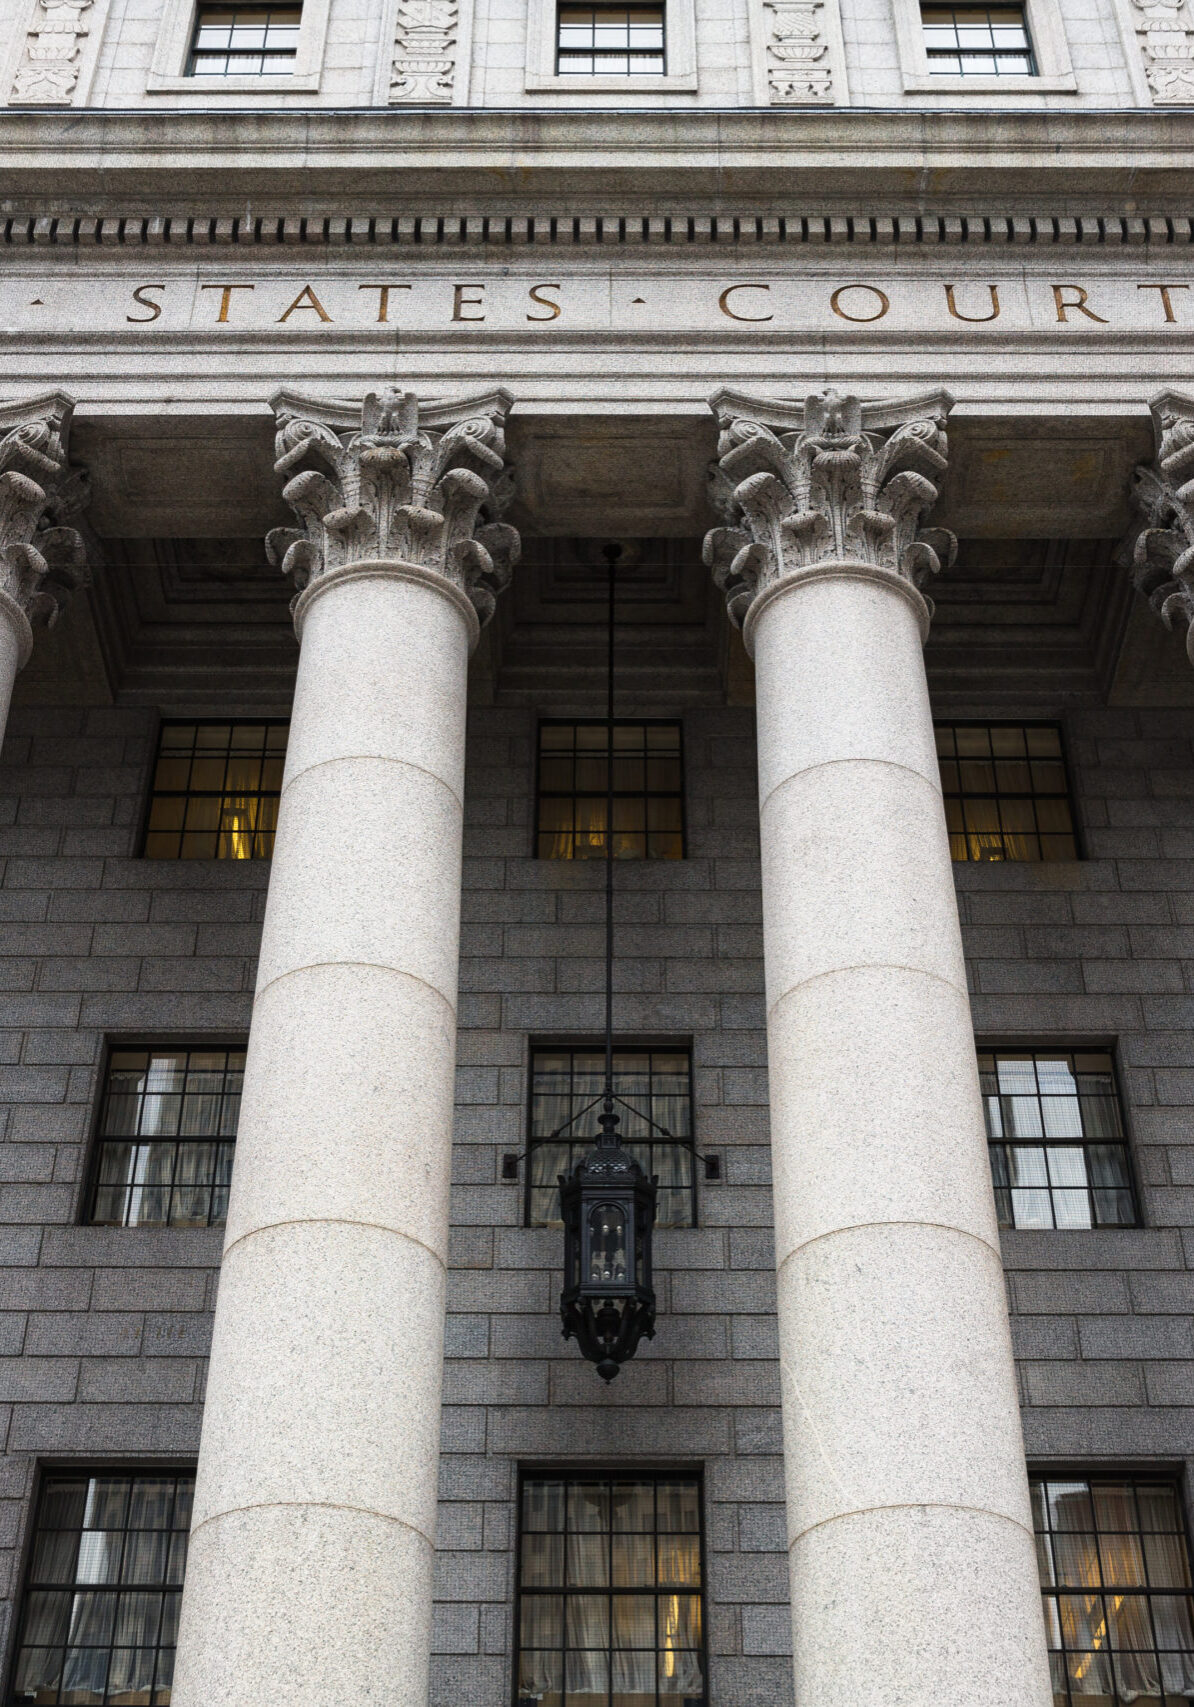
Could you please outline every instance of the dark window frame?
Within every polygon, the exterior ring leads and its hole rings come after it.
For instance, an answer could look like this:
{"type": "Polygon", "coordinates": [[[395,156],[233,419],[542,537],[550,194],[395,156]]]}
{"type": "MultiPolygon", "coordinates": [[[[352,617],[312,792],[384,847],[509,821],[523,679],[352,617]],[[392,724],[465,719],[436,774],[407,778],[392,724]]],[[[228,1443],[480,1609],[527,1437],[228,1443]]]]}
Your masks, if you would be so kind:
{"type": "Polygon", "coordinates": [[[922,0],[920,8],[921,37],[930,74],[975,79],[982,77],[1000,78],[1039,77],[1041,73],[1032,36],[1025,0],[994,0],[979,6],[968,6],[948,0],[922,0]],[[991,35],[991,47],[963,47],[958,39],[957,12],[984,10],[987,14],[987,28],[991,35]],[[1019,11],[1025,47],[1000,47],[995,44],[990,12],[1009,10],[1019,11]],[[925,34],[925,24],[933,22],[933,13],[943,22],[948,18],[954,30],[956,47],[952,48],[932,48],[925,34]],[[967,53],[979,53],[994,60],[996,69],[989,71],[966,71],[962,63],[967,53]],[[1000,59],[1028,59],[1028,69],[1019,66],[1014,70],[1000,71],[998,67],[1000,59]],[[958,67],[941,72],[934,71],[934,62],[958,60],[958,67]]]}
{"type": "MultiPolygon", "coordinates": [[[[1066,784],[1064,796],[1068,804],[1075,850],[1075,860],[1080,862],[1088,858],[1075,788],[1066,727],[1061,718],[958,718],[933,714],[934,737],[938,728],[973,728],[986,729],[1009,728],[1029,730],[1045,728],[1055,730],[1059,739],[1060,757],[1066,784]]],[[[998,861],[968,860],[952,860],[954,865],[977,866],[988,864],[1062,864],[1068,861],[1017,861],[1005,859],[998,861]]],[[[979,796],[962,794],[953,797],[961,800],[992,797],[984,795],[979,796]]],[[[1035,794],[1008,796],[1017,799],[1036,799],[1035,794]]],[[[1056,799],[1062,795],[1046,795],[1041,798],[1056,799]]]]}
{"type": "MultiPolygon", "coordinates": [[[[147,851],[154,799],[165,798],[224,797],[224,791],[156,790],[155,783],[158,763],[162,756],[162,732],[169,727],[233,727],[241,725],[291,728],[291,717],[234,715],[227,717],[160,717],[154,737],[155,745],[149,763],[148,778],[137,848],[137,858],[168,864],[183,862],[224,862],[220,855],[151,854],[147,851]]],[[[272,859],[272,852],[268,854],[253,853],[245,859],[230,861],[239,864],[262,864],[272,859]]],[[[255,799],[274,798],[274,791],[257,789],[255,799]]],[[[289,742],[282,752],[283,767],[289,742]]],[[[276,795],[280,802],[281,787],[276,795]]]]}
{"type": "MultiPolygon", "coordinates": [[[[975,1037],[976,1054],[1054,1054],[1100,1053],[1110,1057],[1113,1084],[1122,1134],[1118,1144],[1124,1155],[1129,1189],[1136,1219],[1131,1223],[1092,1222],[1090,1227],[1000,1227],[1000,1233],[1030,1233],[1053,1234],[1132,1230],[1147,1226],[1136,1158],[1136,1149],[1129,1106],[1124,1091],[1124,1075],[1118,1041],[1084,1040],[1043,1041],[1039,1038],[1002,1037],[997,1040],[975,1037]]],[[[1101,1142],[1116,1142],[1084,1136],[1080,1139],[1055,1141],[1062,1147],[1073,1144],[1083,1147],[1101,1142]]],[[[995,1145],[1016,1143],[1012,1138],[993,1139],[988,1138],[988,1158],[995,1145]]],[[[1025,1138],[1022,1146],[1032,1148],[1037,1141],[1025,1138]]],[[[1041,1148],[1048,1148],[1048,1139],[1043,1136],[1039,1142],[1041,1148]]],[[[998,1191],[992,1167],[992,1191],[998,1191]]]]}
{"type": "MultiPolygon", "coordinates": [[[[697,1483],[699,1587],[701,1622],[701,1660],[705,1691],[698,1707],[710,1707],[712,1698],[709,1679],[708,1586],[709,1556],[707,1541],[705,1464],[687,1464],[670,1461],[646,1464],[634,1461],[614,1464],[599,1460],[592,1464],[573,1461],[560,1464],[519,1463],[516,1488],[514,1568],[514,1613],[510,1699],[512,1707],[520,1707],[519,1684],[523,1595],[522,1560],[524,1489],[528,1481],[559,1480],[567,1482],[652,1480],[656,1484],[670,1480],[693,1480],[697,1483]]],[[[604,1592],[620,1592],[628,1595],[649,1593],[658,1600],[660,1588],[612,1590],[612,1586],[604,1592]]],[[[552,1593],[550,1588],[529,1590],[531,1595],[552,1593]]],[[[656,1662],[656,1697],[658,1701],[658,1666],[656,1662]]]]}
{"type": "MultiPolygon", "coordinates": [[[[196,1460],[172,1455],[157,1459],[135,1456],[95,1456],[77,1460],[48,1455],[36,1461],[29,1499],[24,1503],[22,1529],[17,1559],[10,1641],[3,1679],[3,1700],[13,1707],[28,1707],[28,1697],[15,1693],[29,1593],[33,1592],[31,1581],[41,1507],[47,1484],[61,1478],[84,1480],[101,1477],[196,1479],[196,1460]]],[[[114,1592],[136,1590],[138,1585],[117,1583],[111,1586],[114,1592]]],[[[171,1592],[172,1585],[160,1591],[146,1585],[148,1592],[171,1592]]],[[[88,1584],[83,1591],[102,1586],[88,1584]]]]}
{"type": "MultiPolygon", "coordinates": [[[[541,731],[546,727],[604,727],[606,720],[598,717],[553,717],[539,717],[536,725],[534,753],[534,802],[532,836],[532,857],[550,864],[601,864],[605,854],[586,861],[556,860],[540,852],[541,827],[541,803],[544,798],[577,800],[575,788],[568,796],[558,791],[543,791],[541,787],[541,731]]],[[[680,785],[679,791],[681,851],[677,863],[689,858],[687,816],[687,776],[684,721],[682,717],[620,717],[614,719],[614,727],[672,728],[676,729],[680,785]]],[[[641,793],[615,790],[614,797],[641,799],[677,797],[671,792],[641,793]]],[[[667,857],[643,853],[643,861],[667,861],[667,857]]],[[[636,863],[629,859],[623,863],[636,863]]]]}
{"type": "Polygon", "coordinates": [[[185,75],[201,85],[207,82],[217,84],[229,78],[259,78],[286,77],[294,74],[302,16],[302,0],[263,0],[262,5],[254,6],[242,0],[197,0],[188,47],[185,75]],[[203,24],[215,14],[224,13],[234,18],[237,13],[259,11],[266,13],[265,27],[267,35],[273,13],[297,13],[295,44],[293,48],[281,49],[263,47],[239,52],[256,52],[260,57],[287,58],[290,67],[284,71],[272,66],[267,70],[263,63],[258,70],[225,70],[219,73],[203,73],[196,69],[197,61],[231,57],[233,53],[231,46],[223,50],[204,50],[199,47],[199,34],[203,24]]]}
{"type": "MultiPolygon", "coordinates": [[[[248,1035],[221,1032],[211,1037],[193,1033],[147,1036],[143,1033],[107,1037],[104,1042],[95,1089],[93,1093],[86,1166],[82,1171],[81,1189],[75,1220],[78,1225],[94,1228],[116,1228],[116,1223],[94,1221],[93,1214],[100,1172],[102,1149],[109,1140],[102,1133],[107,1102],[109,1075],[113,1056],[121,1051],[175,1052],[188,1051],[246,1051],[248,1035]]],[[[167,1223],[123,1224],[118,1230],[134,1234],[142,1231],[163,1233],[172,1232],[218,1231],[225,1223],[210,1221],[205,1228],[167,1223]]],[[[182,1137],[162,1142],[224,1142],[228,1140],[182,1137]]],[[[234,1160],[237,1139],[232,1138],[234,1160]]]]}
{"type": "MultiPolygon", "coordinates": [[[[697,1187],[696,1114],[692,1039],[676,1043],[614,1038],[614,1055],[633,1053],[684,1054],[688,1063],[687,1075],[690,1131],[687,1137],[626,1139],[627,1143],[670,1144],[689,1151],[691,1219],[682,1230],[699,1227],[700,1223],[700,1200],[697,1187]]],[[[532,1220],[532,1154],[537,1147],[550,1142],[550,1137],[534,1133],[535,1063],[536,1055],[549,1053],[598,1054],[605,1048],[602,1041],[559,1041],[536,1039],[530,1042],[527,1060],[527,1092],[525,1102],[525,1144],[526,1162],[524,1172],[522,1226],[550,1231],[550,1225],[532,1220]]],[[[570,1138],[559,1140],[591,1147],[595,1140],[592,1136],[582,1139],[570,1138]]],[[[615,1103],[615,1108],[625,1122],[628,1111],[615,1103]]]]}
{"type": "Polygon", "coordinates": [[[629,13],[635,11],[658,11],[661,42],[658,52],[653,49],[634,50],[629,43],[629,20],[627,26],[627,45],[625,49],[599,50],[595,44],[588,50],[588,57],[596,58],[600,52],[624,51],[627,62],[627,71],[596,70],[585,72],[568,70],[568,60],[585,57],[585,49],[565,49],[560,39],[563,23],[562,12],[568,8],[570,0],[556,0],[555,21],[555,76],[560,77],[575,77],[582,87],[585,79],[612,77],[625,77],[630,84],[639,77],[663,77],[667,75],[667,0],[645,0],[644,4],[636,6],[629,0],[588,0],[580,8],[595,13],[629,13]],[[657,68],[653,64],[650,70],[639,72],[631,68],[635,57],[661,61],[657,68]]]}
{"type": "MultiPolygon", "coordinates": [[[[1172,1494],[1180,1528],[1178,1532],[1184,1541],[1185,1564],[1192,1585],[1184,1593],[1194,1599],[1194,1551],[1190,1521],[1188,1477],[1185,1464],[1160,1461],[1153,1463],[1110,1461],[1094,1464],[1067,1460],[1054,1463],[1031,1461],[1027,1469],[1032,1496],[1034,1532],[1038,1535],[1046,1532],[1039,1529],[1035,1485],[1050,1482],[1082,1482],[1088,1486],[1132,1484],[1137,1518],[1141,1507],[1134,1491],[1141,1487],[1163,1487],[1172,1494]]],[[[1097,1595],[1111,1593],[1101,1581],[1096,1585],[1040,1585],[1043,1614],[1046,1603],[1068,1593],[1097,1595]]],[[[1160,1584],[1154,1589],[1148,1585],[1120,1584],[1127,1593],[1181,1595],[1184,1590],[1160,1584]]],[[[1062,1690],[1054,1692],[1054,1699],[1066,1704],[1072,1700],[1067,1667],[1062,1690]]],[[[1127,1707],[1126,1699],[1117,1688],[1112,1667],[1112,1700],[1119,1707],[1127,1707]]],[[[1051,1667],[1054,1655],[1086,1650],[1049,1647],[1051,1667]]],[[[1096,1528],[1094,1534],[1111,1533],[1144,1534],[1156,1531],[1101,1531],[1096,1528]]],[[[1084,1531],[1053,1531],[1051,1523],[1047,1533],[1088,1533],[1084,1531]]],[[[1049,1641],[1050,1621],[1045,1617],[1046,1636],[1049,1641]]],[[[1153,1648],[1142,1652],[1158,1655],[1155,1640],[1153,1648]]],[[[1150,1628],[1155,1629],[1150,1610],[1150,1628]]]]}

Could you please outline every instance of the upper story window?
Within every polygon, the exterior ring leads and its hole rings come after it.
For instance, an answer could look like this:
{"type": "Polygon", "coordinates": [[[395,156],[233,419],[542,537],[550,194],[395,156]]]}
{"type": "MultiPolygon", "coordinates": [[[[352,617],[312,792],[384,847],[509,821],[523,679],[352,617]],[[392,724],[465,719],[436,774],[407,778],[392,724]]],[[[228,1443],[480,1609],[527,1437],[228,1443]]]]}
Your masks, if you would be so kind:
{"type": "MultiPolygon", "coordinates": [[[[613,728],[613,852],[615,858],[682,858],[684,854],[684,812],[681,725],[675,722],[618,721],[613,728]]],[[[546,859],[605,859],[606,827],[608,777],[608,731],[604,722],[568,722],[551,720],[540,724],[537,783],[537,856],[546,859]]]]}
{"type": "Polygon", "coordinates": [[[250,723],[164,721],[161,727],[144,847],[145,857],[163,859],[252,859],[272,856],[289,726],[285,721],[266,720],[250,723]]]}
{"type": "Polygon", "coordinates": [[[100,1707],[104,1704],[169,1704],[194,1484],[193,1473],[47,1473],[40,1491],[31,1552],[26,1572],[13,1683],[12,1703],[66,1703],[100,1707]]]}
{"type": "Polygon", "coordinates": [[[201,0],[197,9],[187,75],[198,78],[289,75],[295,67],[301,18],[301,5],[268,5],[257,7],[232,4],[211,4],[201,0]]]}
{"type": "Polygon", "coordinates": [[[1001,1228],[1081,1228],[1136,1225],[1138,1218],[1112,1058],[1107,1051],[979,1050],[979,1069],[999,1221],[1001,1228]]]}
{"type": "Polygon", "coordinates": [[[526,1476],[522,1484],[519,1543],[517,1707],[703,1707],[707,1704],[703,1608],[703,1542],[699,1479],[693,1475],[627,1474],[617,1477],[526,1476]]]}
{"type": "Polygon", "coordinates": [[[1023,5],[961,6],[923,3],[921,7],[922,27],[930,74],[956,77],[1033,76],[1037,71],[1023,5]]]}
{"type": "Polygon", "coordinates": [[[561,75],[598,76],[665,75],[664,4],[632,6],[613,4],[577,5],[560,0],[557,15],[557,72],[561,75]]]}
{"type": "Polygon", "coordinates": [[[954,861],[1058,861],[1078,858],[1073,812],[1060,728],[1055,724],[977,723],[936,724],[937,747],[952,857],[954,861]]]}
{"type": "MultiPolygon", "coordinates": [[[[656,1226],[685,1227],[696,1225],[691,1108],[691,1058],[688,1050],[619,1048],[613,1058],[615,1093],[631,1106],[615,1105],[621,1119],[620,1136],[647,1173],[659,1179],[656,1226]],[[673,1134],[671,1142],[652,1130],[649,1121],[673,1134]]],[[[562,1227],[558,1180],[596,1140],[605,1062],[601,1049],[539,1048],[532,1051],[526,1211],[528,1225],[562,1227]],[[571,1120],[564,1136],[552,1142],[550,1135],[571,1120]]]]}
{"type": "Polygon", "coordinates": [[[1189,1545],[1179,1491],[1172,1481],[1157,1478],[1089,1477],[1032,1477],[1031,1489],[1038,1560],[1055,1707],[1126,1707],[1139,1701],[1185,1707],[1194,1695],[1194,1626],[1189,1545]]]}
{"type": "Polygon", "coordinates": [[[89,1221],[103,1225],[201,1227],[224,1224],[226,1216],[245,1060],[244,1048],[179,1049],[140,1047],[112,1050],[103,1094],[89,1221]]]}

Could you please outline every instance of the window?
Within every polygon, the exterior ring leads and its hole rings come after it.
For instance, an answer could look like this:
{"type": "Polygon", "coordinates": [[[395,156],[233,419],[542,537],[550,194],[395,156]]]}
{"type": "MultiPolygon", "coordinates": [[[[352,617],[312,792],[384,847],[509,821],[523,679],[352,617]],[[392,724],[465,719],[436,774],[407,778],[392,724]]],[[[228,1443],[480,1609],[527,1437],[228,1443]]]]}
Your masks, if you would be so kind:
{"type": "Polygon", "coordinates": [[[703,1629],[701,1491],[696,1475],[622,1475],[617,1477],[526,1476],[522,1484],[519,1558],[517,1707],[706,1707],[703,1629]]]}
{"type": "Polygon", "coordinates": [[[1185,1707],[1194,1697],[1194,1632],[1189,1546],[1178,1488],[1164,1479],[1055,1477],[1032,1479],[1031,1494],[1055,1707],[1126,1707],[1144,1699],[1165,1707],[1185,1707]]]}
{"type": "Polygon", "coordinates": [[[244,1048],[167,1049],[150,1047],[121,1048],[112,1051],[104,1088],[90,1217],[92,1223],[105,1225],[203,1227],[225,1223],[245,1059],[244,1048]]]}
{"type": "Polygon", "coordinates": [[[921,10],[923,36],[931,75],[987,77],[998,76],[1031,76],[1037,73],[1023,5],[1005,5],[973,7],[923,4],[921,10]]]}
{"type": "Polygon", "coordinates": [[[291,73],[295,67],[301,18],[301,5],[267,5],[259,7],[215,4],[199,4],[187,74],[193,77],[277,76],[291,73]]]}
{"type": "Polygon", "coordinates": [[[268,858],[272,855],[289,725],[285,722],[269,721],[253,723],[165,722],[161,727],[144,850],[147,859],[239,859],[268,858]]]}
{"type": "MultiPolygon", "coordinates": [[[[620,1136],[647,1173],[659,1179],[656,1226],[689,1227],[696,1224],[691,1109],[691,1059],[687,1050],[617,1048],[613,1056],[615,1094],[632,1106],[614,1105],[621,1119],[620,1136]],[[671,1142],[654,1133],[642,1115],[674,1135],[671,1142]]],[[[562,1227],[557,1179],[596,1141],[606,1058],[601,1049],[539,1048],[532,1051],[526,1211],[528,1225],[562,1227]],[[549,1136],[577,1115],[560,1140],[551,1141],[549,1136]]]]}
{"type": "Polygon", "coordinates": [[[194,1483],[194,1474],[146,1471],[130,1474],[47,1473],[40,1491],[31,1556],[25,1583],[12,1702],[95,1707],[169,1703],[194,1483]]]}
{"type": "Polygon", "coordinates": [[[956,861],[1070,861],[1078,857],[1073,815],[1060,729],[1052,724],[957,724],[937,724],[936,738],[952,858],[956,861]]]}
{"type": "Polygon", "coordinates": [[[589,76],[630,75],[665,75],[664,8],[662,4],[638,6],[566,4],[561,0],[558,12],[557,65],[558,74],[589,76]]]}
{"type": "Polygon", "coordinates": [[[1136,1225],[1137,1215],[1112,1059],[1108,1051],[1007,1051],[979,1051],[979,1069],[1000,1227],[1005,1228],[1081,1228],[1136,1225]]]}
{"type": "MultiPolygon", "coordinates": [[[[603,722],[547,722],[539,726],[537,854],[546,859],[605,859],[606,849],[608,730],[603,722]]],[[[613,825],[615,858],[683,858],[684,830],[681,728],[677,722],[619,722],[614,724],[613,825]]]]}

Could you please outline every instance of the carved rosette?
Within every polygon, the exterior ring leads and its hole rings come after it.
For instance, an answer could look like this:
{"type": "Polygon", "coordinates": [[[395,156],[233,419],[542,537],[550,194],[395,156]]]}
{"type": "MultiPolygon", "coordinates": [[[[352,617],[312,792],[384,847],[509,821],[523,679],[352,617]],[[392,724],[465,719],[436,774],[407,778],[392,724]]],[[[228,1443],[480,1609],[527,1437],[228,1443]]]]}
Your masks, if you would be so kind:
{"type": "Polygon", "coordinates": [[[1194,663],[1194,399],[1168,390],[1151,402],[1156,448],[1154,463],[1136,468],[1131,498],[1138,515],[1123,556],[1129,558],[1133,583],[1168,628],[1179,622],[1186,626],[1186,651],[1194,663]]]}
{"type": "Polygon", "coordinates": [[[729,524],[709,531],[704,544],[704,560],[726,598],[730,619],[741,628],[758,596],[790,575],[836,562],[866,565],[895,574],[917,588],[954,560],[956,541],[944,528],[922,532],[922,522],[937,498],[948,455],[945,421],[953,401],[945,390],[874,406],[830,390],[808,396],[801,405],[780,403],[724,391],[710,399],[721,428],[710,496],[729,524]]]}
{"type": "Polygon", "coordinates": [[[504,420],[512,399],[502,390],[454,404],[425,406],[411,393],[388,389],[367,395],[359,408],[283,390],[271,400],[277,420],[275,469],[287,481],[282,494],[301,525],[272,530],[265,541],[268,559],[293,579],[298,593],[329,571],[378,560],[411,565],[440,577],[469,600],[482,627],[493,614],[497,595],[508,583],[521,549],[518,531],[499,520],[514,491],[505,460],[504,420]]]}
{"type": "Polygon", "coordinates": [[[73,525],[90,497],[86,471],[68,465],[68,440],[73,404],[63,393],[50,393],[0,407],[0,607],[21,631],[23,664],[31,647],[30,625],[52,626],[74,590],[90,581],[87,550],[80,532],[73,525]]]}

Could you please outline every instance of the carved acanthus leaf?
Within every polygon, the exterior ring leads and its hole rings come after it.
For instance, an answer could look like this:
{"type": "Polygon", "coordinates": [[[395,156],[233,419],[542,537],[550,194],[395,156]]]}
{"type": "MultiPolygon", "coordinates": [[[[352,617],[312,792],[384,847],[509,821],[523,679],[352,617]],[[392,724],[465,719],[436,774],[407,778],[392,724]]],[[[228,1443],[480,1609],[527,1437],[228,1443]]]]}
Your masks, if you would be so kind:
{"type": "Polygon", "coordinates": [[[949,454],[945,424],[952,400],[944,390],[893,404],[867,405],[831,390],[808,396],[802,404],[781,404],[726,391],[710,400],[721,425],[717,461],[712,470],[711,498],[729,523],[707,534],[703,555],[726,599],[730,619],[740,627],[757,594],[782,577],[821,562],[852,560],[890,569],[919,588],[953,558],[957,543],[945,529],[922,531],[921,523],[936,499],[949,454]]]}
{"type": "Polygon", "coordinates": [[[86,471],[68,464],[68,441],[73,402],[62,393],[49,393],[0,407],[0,589],[19,606],[30,623],[52,626],[74,590],[90,581],[88,554],[81,534],[71,523],[78,519],[90,496],[86,471]]]}
{"type": "Polygon", "coordinates": [[[397,560],[439,573],[469,597],[483,626],[493,613],[497,594],[507,585],[520,551],[519,533],[500,519],[514,491],[505,460],[504,420],[511,400],[503,391],[449,405],[422,406],[410,392],[389,389],[367,395],[360,409],[283,390],[271,401],[277,418],[275,470],[287,480],[283,493],[300,526],[273,530],[265,539],[268,558],[293,579],[298,592],[325,571],[368,560],[397,560]]]}
{"type": "Polygon", "coordinates": [[[1129,559],[1134,587],[1146,598],[1168,628],[1179,622],[1185,625],[1187,652],[1194,663],[1194,399],[1171,390],[1159,394],[1151,403],[1156,449],[1153,464],[1137,467],[1131,495],[1137,516],[1123,555],[1129,559]]]}

